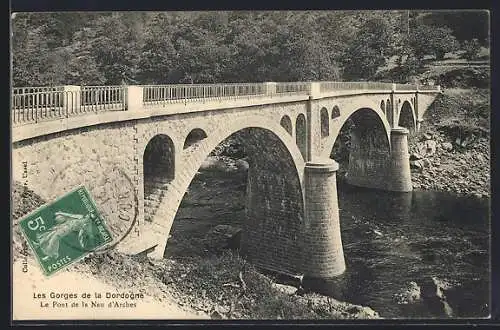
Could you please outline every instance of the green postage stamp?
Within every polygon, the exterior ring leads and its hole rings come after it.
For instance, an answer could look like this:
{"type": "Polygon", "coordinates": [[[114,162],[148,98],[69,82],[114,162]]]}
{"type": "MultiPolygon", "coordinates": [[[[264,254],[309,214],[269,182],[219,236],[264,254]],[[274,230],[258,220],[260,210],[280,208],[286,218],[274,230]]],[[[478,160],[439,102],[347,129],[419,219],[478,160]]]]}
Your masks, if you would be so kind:
{"type": "Polygon", "coordinates": [[[48,276],[75,262],[96,249],[113,240],[104,220],[100,215],[94,202],[85,186],[81,186],[66,194],[55,201],[43,206],[31,214],[22,219],[19,224],[25,237],[35,254],[44,272],[48,276]]]}

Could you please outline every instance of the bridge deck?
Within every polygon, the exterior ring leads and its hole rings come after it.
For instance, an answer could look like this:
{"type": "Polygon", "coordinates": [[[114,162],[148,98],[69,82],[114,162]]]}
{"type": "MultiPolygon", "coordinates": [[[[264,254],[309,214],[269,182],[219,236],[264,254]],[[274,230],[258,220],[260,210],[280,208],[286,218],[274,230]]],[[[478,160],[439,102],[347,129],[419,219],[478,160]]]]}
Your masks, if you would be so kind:
{"type": "Polygon", "coordinates": [[[440,91],[440,86],[422,86],[407,84],[398,84],[374,82],[327,82],[296,82],[276,83],[272,82],[249,84],[221,84],[207,85],[203,84],[177,85],[106,86],[81,86],[29,87],[13,88],[11,98],[11,117],[14,141],[28,137],[26,131],[20,128],[29,124],[29,136],[33,135],[37,131],[48,133],[71,129],[78,122],[86,124],[96,124],[104,122],[127,120],[163,115],[176,114],[198,111],[204,111],[235,107],[240,107],[287,102],[302,101],[308,99],[351,95],[387,93],[435,93],[440,91]]]}

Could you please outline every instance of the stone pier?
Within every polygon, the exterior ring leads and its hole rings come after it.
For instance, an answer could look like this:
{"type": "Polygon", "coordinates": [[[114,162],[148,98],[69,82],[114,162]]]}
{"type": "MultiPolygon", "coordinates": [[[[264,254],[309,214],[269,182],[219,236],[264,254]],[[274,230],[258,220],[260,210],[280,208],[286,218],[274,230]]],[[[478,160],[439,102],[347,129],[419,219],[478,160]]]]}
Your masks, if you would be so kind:
{"type": "Polygon", "coordinates": [[[387,189],[391,191],[409,192],[412,191],[412,185],[409,158],[408,142],[407,137],[409,132],[406,128],[400,127],[391,128],[391,154],[389,170],[387,178],[387,189]]]}
{"type": "Polygon", "coordinates": [[[339,167],[337,163],[330,159],[318,159],[306,163],[304,175],[305,201],[305,218],[304,239],[306,252],[304,256],[304,278],[315,279],[321,279],[334,277],[343,273],[346,269],[341,238],[336,178],[336,173],[339,167]]]}

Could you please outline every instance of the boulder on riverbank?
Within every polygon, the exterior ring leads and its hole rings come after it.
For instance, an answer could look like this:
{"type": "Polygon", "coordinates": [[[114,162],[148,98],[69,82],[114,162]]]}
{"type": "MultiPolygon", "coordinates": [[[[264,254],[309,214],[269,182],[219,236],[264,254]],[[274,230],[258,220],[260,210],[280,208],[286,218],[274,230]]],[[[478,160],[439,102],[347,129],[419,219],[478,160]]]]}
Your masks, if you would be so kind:
{"type": "MultiPolygon", "coordinates": [[[[490,165],[490,160],[488,140],[484,137],[476,140],[465,148],[458,147],[454,147],[451,138],[445,133],[441,132],[437,132],[433,134],[432,140],[426,140],[423,142],[418,142],[418,137],[411,139],[409,144],[410,152],[410,167],[412,171],[412,180],[414,189],[445,191],[452,192],[461,195],[472,195],[480,197],[490,197],[490,175],[489,171],[490,165]],[[428,141],[435,141],[437,146],[434,153],[430,156],[421,154],[424,150],[427,154],[428,141]]],[[[430,151],[433,151],[432,142],[430,151]]]]}
{"type": "Polygon", "coordinates": [[[306,302],[309,307],[314,310],[327,310],[331,313],[335,312],[340,314],[339,318],[358,319],[379,319],[381,318],[378,312],[374,311],[371,307],[352,304],[346,302],[342,302],[330,297],[314,293],[310,293],[298,298],[300,300],[306,302]]]}
{"type": "Polygon", "coordinates": [[[238,227],[227,225],[217,225],[209,231],[206,235],[204,239],[204,243],[207,247],[216,251],[219,250],[228,248],[233,249],[239,248],[240,243],[241,239],[242,229],[238,227]]]}

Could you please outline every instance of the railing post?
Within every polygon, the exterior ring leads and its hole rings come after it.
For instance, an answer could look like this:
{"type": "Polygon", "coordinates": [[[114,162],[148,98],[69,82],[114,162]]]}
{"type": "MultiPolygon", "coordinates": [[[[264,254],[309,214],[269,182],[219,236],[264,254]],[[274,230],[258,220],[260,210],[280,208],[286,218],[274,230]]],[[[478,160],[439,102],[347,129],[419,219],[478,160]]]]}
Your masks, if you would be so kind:
{"type": "Polygon", "coordinates": [[[141,86],[126,86],[126,110],[131,111],[135,111],[139,110],[143,108],[143,87],[141,86]]]}
{"type": "Polygon", "coordinates": [[[397,88],[397,84],[393,83],[392,86],[391,90],[393,91],[391,92],[395,92],[397,88]]]}
{"type": "Polygon", "coordinates": [[[66,111],[65,116],[66,118],[70,116],[70,108],[72,113],[79,112],[81,103],[81,88],[80,86],[72,85],[67,85],[62,87],[65,95],[72,96],[66,98],[63,96],[62,104],[63,108],[63,111],[66,111]]]}
{"type": "Polygon", "coordinates": [[[310,82],[309,85],[309,94],[310,98],[315,98],[320,96],[321,92],[321,83],[319,82],[310,82]]]}
{"type": "Polygon", "coordinates": [[[271,96],[276,94],[276,87],[277,83],[275,82],[264,82],[265,90],[265,92],[267,96],[271,96]]]}

